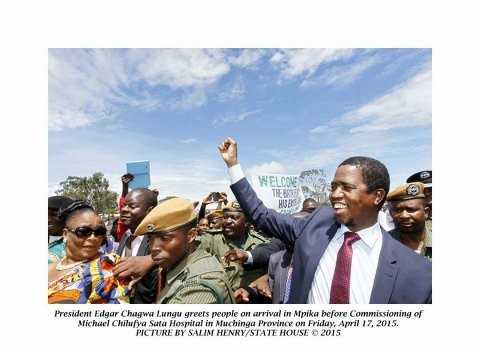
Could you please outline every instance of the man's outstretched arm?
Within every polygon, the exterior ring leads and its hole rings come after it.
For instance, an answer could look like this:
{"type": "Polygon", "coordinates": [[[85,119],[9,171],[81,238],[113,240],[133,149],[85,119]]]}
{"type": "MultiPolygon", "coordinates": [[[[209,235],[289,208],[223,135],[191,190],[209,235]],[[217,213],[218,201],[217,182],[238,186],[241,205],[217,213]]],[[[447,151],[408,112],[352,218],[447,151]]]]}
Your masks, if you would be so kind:
{"type": "Polygon", "coordinates": [[[218,147],[219,151],[229,170],[232,185],[231,188],[238,202],[249,218],[257,228],[278,238],[284,242],[292,245],[301,232],[301,223],[288,216],[267,208],[257,196],[255,192],[246,179],[240,166],[237,155],[238,151],[236,141],[229,137],[224,140],[218,147]]]}

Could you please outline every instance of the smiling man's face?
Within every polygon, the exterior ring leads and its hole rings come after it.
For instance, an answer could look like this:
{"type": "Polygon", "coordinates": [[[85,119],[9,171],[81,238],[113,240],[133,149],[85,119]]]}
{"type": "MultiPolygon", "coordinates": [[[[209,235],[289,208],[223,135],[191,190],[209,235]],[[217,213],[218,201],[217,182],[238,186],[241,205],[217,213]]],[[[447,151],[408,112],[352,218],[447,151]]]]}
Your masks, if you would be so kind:
{"type": "Polygon", "coordinates": [[[247,228],[247,224],[245,215],[241,212],[235,211],[224,211],[223,224],[223,234],[227,237],[238,239],[242,238],[246,233],[247,228]]]}
{"type": "Polygon", "coordinates": [[[151,207],[146,201],[143,193],[137,190],[133,190],[127,194],[125,200],[125,204],[120,211],[120,218],[126,227],[127,226],[133,233],[135,230],[148,213],[151,207]]]}
{"type": "Polygon", "coordinates": [[[330,201],[334,210],[337,221],[345,225],[352,231],[358,231],[371,226],[377,221],[378,213],[378,206],[383,198],[381,194],[375,190],[369,192],[367,186],[364,182],[361,168],[353,165],[343,165],[337,168],[331,187],[330,201]]]}
{"type": "Polygon", "coordinates": [[[423,232],[425,227],[426,214],[425,201],[424,199],[412,199],[392,202],[389,207],[390,213],[396,226],[401,232],[406,233],[419,234],[423,232]]]}

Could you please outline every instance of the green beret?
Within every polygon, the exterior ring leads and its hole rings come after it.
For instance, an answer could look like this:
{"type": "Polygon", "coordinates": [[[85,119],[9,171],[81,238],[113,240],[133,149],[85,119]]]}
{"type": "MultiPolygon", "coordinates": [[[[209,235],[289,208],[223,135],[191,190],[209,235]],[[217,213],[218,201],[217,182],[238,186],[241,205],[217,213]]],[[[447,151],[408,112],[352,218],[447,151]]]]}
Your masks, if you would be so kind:
{"type": "Polygon", "coordinates": [[[214,219],[219,217],[223,217],[223,213],[222,210],[217,209],[212,211],[206,216],[206,217],[208,221],[210,221],[214,219]]]}
{"type": "Polygon", "coordinates": [[[231,201],[221,210],[224,212],[229,211],[244,212],[240,205],[237,201],[231,201]]]}
{"type": "Polygon", "coordinates": [[[387,195],[387,201],[399,201],[413,199],[421,198],[425,198],[424,189],[425,185],[420,182],[412,182],[414,183],[409,183],[402,185],[398,187],[392,191],[387,195]]]}
{"type": "Polygon", "coordinates": [[[136,236],[147,235],[157,233],[164,233],[173,231],[195,221],[197,216],[193,206],[193,203],[186,199],[180,198],[172,198],[162,202],[159,204],[149,212],[136,229],[134,235],[136,236]]]}

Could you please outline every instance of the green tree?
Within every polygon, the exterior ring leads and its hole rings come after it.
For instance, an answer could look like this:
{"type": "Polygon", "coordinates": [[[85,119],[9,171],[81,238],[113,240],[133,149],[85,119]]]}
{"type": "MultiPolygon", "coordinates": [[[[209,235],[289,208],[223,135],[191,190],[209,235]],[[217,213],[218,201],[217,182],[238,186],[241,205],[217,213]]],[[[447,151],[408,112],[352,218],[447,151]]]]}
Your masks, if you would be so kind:
{"type": "Polygon", "coordinates": [[[305,198],[312,198],[321,204],[328,204],[328,195],[330,191],[330,187],[327,180],[326,172],[322,169],[317,168],[303,171],[299,177],[299,183],[304,194],[305,198]]]}
{"type": "Polygon", "coordinates": [[[105,215],[111,215],[116,212],[116,200],[119,195],[115,192],[109,190],[109,183],[108,181],[101,172],[96,172],[90,177],[68,176],[65,181],[60,182],[61,189],[57,190],[55,194],[66,196],[76,200],[86,200],[93,206],[98,213],[105,215]]]}

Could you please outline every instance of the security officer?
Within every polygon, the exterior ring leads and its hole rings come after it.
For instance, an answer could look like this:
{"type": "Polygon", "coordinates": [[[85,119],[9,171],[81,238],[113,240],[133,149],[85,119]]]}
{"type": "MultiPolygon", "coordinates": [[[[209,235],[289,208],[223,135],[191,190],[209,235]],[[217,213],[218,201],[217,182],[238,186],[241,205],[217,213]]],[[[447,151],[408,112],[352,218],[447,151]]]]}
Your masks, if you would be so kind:
{"type": "Polygon", "coordinates": [[[222,266],[214,256],[195,246],[196,225],[197,217],[192,203],[185,199],[179,198],[171,198],[157,205],[143,220],[135,231],[136,236],[144,235],[148,236],[151,249],[151,255],[154,262],[162,269],[159,278],[160,285],[157,300],[158,304],[189,304],[234,303],[233,295],[228,278],[222,266]]]}
{"type": "Polygon", "coordinates": [[[209,223],[209,228],[210,226],[209,232],[212,234],[221,234],[222,232],[223,220],[223,212],[221,209],[217,209],[208,213],[206,217],[209,223]]]}
{"type": "Polygon", "coordinates": [[[267,268],[258,268],[250,270],[245,269],[241,264],[228,262],[224,257],[225,253],[231,250],[240,249],[246,251],[250,251],[260,244],[269,242],[271,241],[250,228],[245,214],[237,201],[228,203],[222,210],[223,214],[223,219],[222,234],[213,234],[207,231],[200,237],[201,247],[221,260],[229,277],[234,291],[240,287],[245,287],[258,278],[266,273],[267,268]]]}
{"type": "MultiPolygon", "coordinates": [[[[428,206],[427,219],[425,225],[427,229],[431,234],[432,230],[432,214],[433,210],[432,197],[433,192],[432,181],[432,170],[425,170],[416,173],[407,178],[406,183],[417,182],[422,182],[424,185],[424,192],[426,199],[426,203],[428,206]]],[[[432,246],[431,242],[426,244],[431,247],[432,246]]],[[[431,235],[430,237],[431,240],[431,235]]]]}
{"type": "Polygon", "coordinates": [[[432,211],[431,207],[432,203],[432,170],[424,170],[426,171],[421,171],[414,174],[408,178],[407,179],[407,183],[418,182],[419,182],[423,183],[425,196],[427,203],[430,207],[430,212],[432,211]]]}
{"type": "Polygon", "coordinates": [[[389,210],[395,225],[395,229],[389,232],[393,237],[405,245],[420,254],[430,259],[432,258],[431,232],[425,225],[428,209],[423,183],[415,182],[399,186],[387,195],[387,200],[389,203],[389,210]]]}

